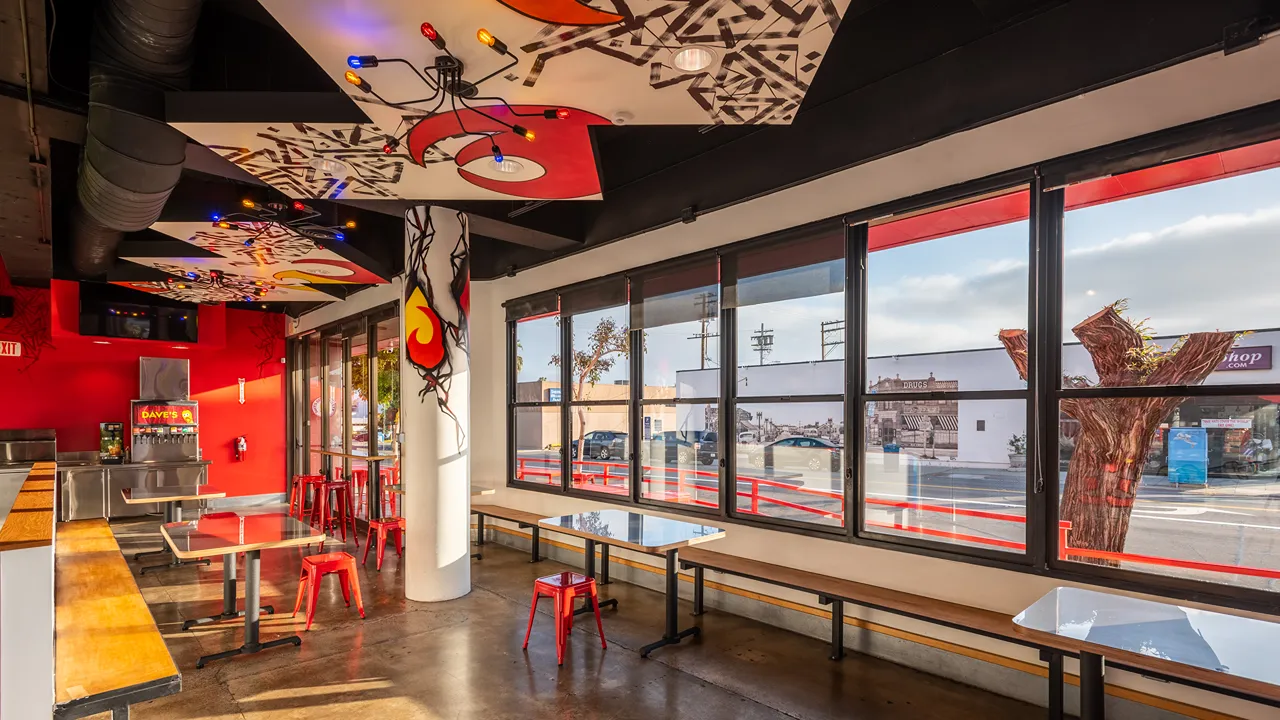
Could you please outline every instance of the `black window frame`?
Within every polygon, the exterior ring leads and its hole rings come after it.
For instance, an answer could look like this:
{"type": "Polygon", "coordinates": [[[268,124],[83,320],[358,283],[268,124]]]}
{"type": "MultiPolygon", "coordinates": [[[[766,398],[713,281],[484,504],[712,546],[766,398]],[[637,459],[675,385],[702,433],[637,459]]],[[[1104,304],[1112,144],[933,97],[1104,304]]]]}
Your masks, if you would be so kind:
{"type": "MultiPolygon", "coordinates": [[[[1278,593],[1198,580],[1057,560],[1058,399],[1064,391],[1054,379],[1061,377],[1062,226],[1065,185],[1280,138],[1280,100],[1010,170],[785,230],[693,253],[621,273],[646,272],[712,257],[721,257],[721,294],[735,253],[758,244],[779,243],[824,223],[842,221],[846,227],[846,350],[845,377],[846,451],[863,446],[861,393],[865,368],[866,223],[889,215],[918,211],[1018,185],[1030,185],[1030,269],[1028,339],[1028,402],[1027,551],[1024,557],[1009,553],[976,554],[954,544],[910,541],[899,536],[861,535],[861,491],[858,476],[861,460],[846,459],[846,519],[840,533],[808,524],[798,526],[730,514],[734,493],[724,478],[733,476],[732,436],[722,426],[735,404],[730,380],[722,375],[718,433],[721,485],[719,511],[639,498],[639,483],[631,482],[631,498],[514,482],[509,467],[507,487],[566,495],[640,509],[649,507],[702,520],[713,517],[724,523],[754,527],[1052,578],[1256,612],[1273,613],[1278,593]]],[[[1142,392],[1191,396],[1280,394],[1280,384],[1141,388],[1142,392]]],[[[736,324],[721,302],[721,368],[736,368],[736,324]]],[[[514,394],[514,324],[510,312],[529,298],[508,301],[508,379],[514,394]]],[[[636,437],[640,415],[634,389],[630,394],[632,437],[636,437]]],[[[1005,391],[969,391],[972,399],[988,399],[1005,391]]],[[[515,453],[510,413],[508,426],[509,466],[515,453]]],[[[632,389],[638,385],[639,363],[632,352],[632,389]]],[[[1135,394],[1133,389],[1122,388],[1109,391],[1119,396],[1135,394]]],[[[638,460],[632,457],[632,477],[638,460]]]]}

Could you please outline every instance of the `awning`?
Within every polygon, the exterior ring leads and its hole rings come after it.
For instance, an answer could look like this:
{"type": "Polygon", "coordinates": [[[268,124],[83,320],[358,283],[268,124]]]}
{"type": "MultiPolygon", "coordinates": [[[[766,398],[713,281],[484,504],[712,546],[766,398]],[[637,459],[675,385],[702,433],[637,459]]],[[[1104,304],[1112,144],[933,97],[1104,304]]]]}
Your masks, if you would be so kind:
{"type": "Polygon", "coordinates": [[[958,419],[958,415],[938,415],[933,417],[934,424],[937,429],[947,431],[958,431],[959,427],[958,419]]]}
{"type": "Polygon", "coordinates": [[[920,415],[903,415],[901,418],[904,429],[914,431],[921,431],[931,429],[932,425],[928,416],[920,415]]]}

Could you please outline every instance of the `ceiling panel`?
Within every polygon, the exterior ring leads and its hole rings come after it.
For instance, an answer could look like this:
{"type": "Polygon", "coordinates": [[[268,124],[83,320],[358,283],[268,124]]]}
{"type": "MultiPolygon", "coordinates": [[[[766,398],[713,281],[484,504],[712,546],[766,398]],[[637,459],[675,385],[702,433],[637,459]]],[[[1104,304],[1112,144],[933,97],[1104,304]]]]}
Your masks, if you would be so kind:
{"type": "Polygon", "coordinates": [[[792,123],[850,0],[544,0],[487,0],[426,4],[413,0],[312,0],[263,0],[264,7],[371,119],[369,124],[326,125],[295,116],[290,123],[174,122],[174,126],[290,196],[342,199],[600,199],[599,171],[588,128],[608,124],[742,125],[792,123]],[[446,55],[462,63],[461,79],[478,85],[478,97],[465,101],[447,92],[437,92],[420,76],[446,55]],[[352,55],[376,55],[380,63],[357,69],[367,92],[343,79],[352,55]],[[506,44],[510,54],[500,54],[476,39],[481,27],[506,44]],[[448,49],[444,52],[423,35],[421,24],[429,21],[448,49]],[[543,110],[568,109],[564,119],[542,117],[543,110]],[[532,131],[532,141],[513,131],[513,124],[532,131]]]}

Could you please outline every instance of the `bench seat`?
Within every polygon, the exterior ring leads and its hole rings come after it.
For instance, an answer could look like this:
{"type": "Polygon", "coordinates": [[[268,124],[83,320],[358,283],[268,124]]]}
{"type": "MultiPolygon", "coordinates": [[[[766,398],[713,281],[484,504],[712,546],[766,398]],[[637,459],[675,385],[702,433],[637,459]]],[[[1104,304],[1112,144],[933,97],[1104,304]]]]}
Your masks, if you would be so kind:
{"type": "Polygon", "coordinates": [[[99,519],[59,523],[57,529],[55,607],[55,719],[68,720],[111,711],[114,718],[128,718],[128,705],[179,692],[182,679],[106,520],[99,519]]]}

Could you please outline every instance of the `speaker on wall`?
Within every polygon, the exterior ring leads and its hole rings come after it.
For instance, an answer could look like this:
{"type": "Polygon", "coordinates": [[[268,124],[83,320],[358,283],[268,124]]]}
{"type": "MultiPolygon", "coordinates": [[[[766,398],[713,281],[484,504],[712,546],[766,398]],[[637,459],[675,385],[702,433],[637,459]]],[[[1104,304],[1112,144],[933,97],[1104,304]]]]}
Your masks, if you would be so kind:
{"type": "Polygon", "coordinates": [[[12,318],[15,312],[14,305],[14,297],[0,295],[0,318],[12,318]]]}

